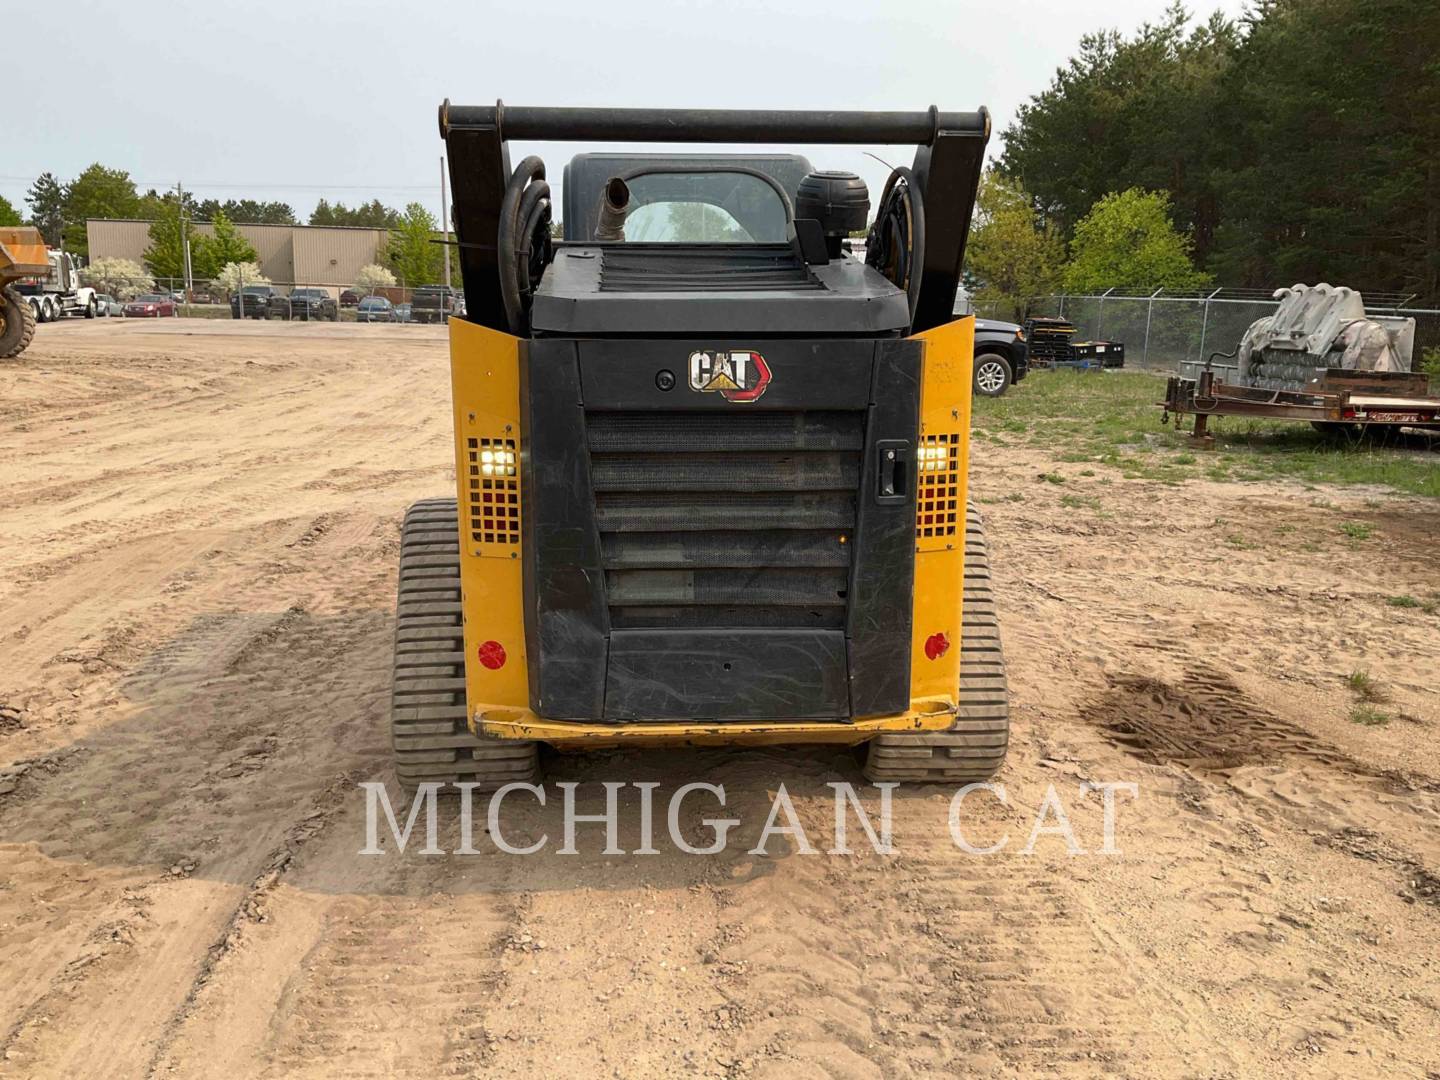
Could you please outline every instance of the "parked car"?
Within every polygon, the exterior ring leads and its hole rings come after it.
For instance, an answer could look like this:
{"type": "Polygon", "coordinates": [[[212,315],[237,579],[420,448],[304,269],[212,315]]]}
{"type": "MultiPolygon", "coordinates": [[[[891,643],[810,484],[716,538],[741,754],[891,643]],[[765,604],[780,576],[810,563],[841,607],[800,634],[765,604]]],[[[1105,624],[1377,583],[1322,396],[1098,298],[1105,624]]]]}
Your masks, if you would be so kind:
{"type": "Polygon", "coordinates": [[[1024,329],[1018,324],[994,320],[976,318],[975,323],[975,335],[973,376],[975,393],[986,396],[997,397],[1003,395],[1010,386],[1024,379],[1028,371],[1028,348],[1024,329]]]}
{"type": "Polygon", "coordinates": [[[412,296],[413,321],[423,323],[443,323],[451,316],[462,315],[463,311],[457,290],[443,286],[422,286],[415,289],[412,296]]]}
{"type": "Polygon", "coordinates": [[[271,298],[277,295],[277,291],[270,285],[244,286],[240,295],[231,294],[230,303],[232,318],[246,317],[259,319],[269,317],[268,308],[271,298]]]}
{"type": "Polygon", "coordinates": [[[108,294],[96,294],[97,310],[97,315],[101,317],[122,316],[124,306],[108,294]]]}
{"type": "Polygon", "coordinates": [[[351,289],[345,289],[339,295],[339,305],[342,307],[357,307],[361,300],[360,294],[351,289]]]}
{"type": "Polygon", "coordinates": [[[409,323],[414,321],[412,303],[403,303],[395,307],[396,317],[396,321],[403,323],[409,323]]]}
{"type": "Polygon", "coordinates": [[[385,297],[374,296],[361,299],[357,309],[357,322],[397,322],[397,317],[395,308],[391,301],[385,297]]]}
{"type": "Polygon", "coordinates": [[[287,296],[273,295],[268,302],[267,318],[272,317],[286,319],[338,321],[338,305],[326,289],[315,287],[297,287],[287,296]]]}
{"type": "Polygon", "coordinates": [[[175,301],[167,294],[152,293],[140,295],[124,305],[122,312],[125,317],[175,317],[178,309],[175,301]]]}

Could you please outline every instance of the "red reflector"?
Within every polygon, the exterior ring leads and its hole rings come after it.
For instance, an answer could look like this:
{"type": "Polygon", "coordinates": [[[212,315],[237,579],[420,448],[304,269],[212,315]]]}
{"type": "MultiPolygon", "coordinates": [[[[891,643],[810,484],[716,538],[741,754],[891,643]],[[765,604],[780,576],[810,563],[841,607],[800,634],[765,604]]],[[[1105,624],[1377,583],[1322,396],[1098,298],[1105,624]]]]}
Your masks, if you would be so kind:
{"type": "Polygon", "coordinates": [[[499,642],[491,640],[480,645],[478,651],[478,657],[482,665],[487,668],[493,670],[499,669],[506,663],[507,657],[505,649],[499,642]]]}
{"type": "Polygon", "coordinates": [[[933,661],[941,657],[948,651],[950,644],[948,636],[943,633],[935,633],[928,637],[925,643],[924,650],[927,658],[933,661]]]}

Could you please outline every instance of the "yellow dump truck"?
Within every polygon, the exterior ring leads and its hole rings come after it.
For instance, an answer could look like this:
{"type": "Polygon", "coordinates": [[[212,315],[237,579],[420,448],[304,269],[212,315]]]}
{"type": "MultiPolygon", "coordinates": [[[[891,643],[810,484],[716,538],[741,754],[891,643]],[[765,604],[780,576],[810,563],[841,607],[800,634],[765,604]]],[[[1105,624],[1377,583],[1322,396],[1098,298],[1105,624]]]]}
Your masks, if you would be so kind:
{"type": "Polygon", "coordinates": [[[34,312],[28,301],[13,287],[15,282],[25,278],[43,276],[50,272],[50,264],[45,242],[39,230],[32,227],[0,227],[0,359],[8,359],[22,353],[34,337],[36,322],[34,312]]]}

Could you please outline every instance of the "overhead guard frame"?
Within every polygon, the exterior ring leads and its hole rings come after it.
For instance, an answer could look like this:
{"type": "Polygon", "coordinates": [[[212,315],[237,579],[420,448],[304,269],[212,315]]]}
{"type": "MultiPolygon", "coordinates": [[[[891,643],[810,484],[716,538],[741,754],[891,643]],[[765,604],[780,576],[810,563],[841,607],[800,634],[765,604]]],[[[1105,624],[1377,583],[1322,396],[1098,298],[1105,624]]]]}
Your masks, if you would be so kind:
{"type": "Polygon", "coordinates": [[[880,111],[662,109],[585,108],[452,105],[448,99],[439,108],[439,131],[446,144],[453,199],[453,213],[469,320],[505,332],[508,326],[501,298],[497,245],[500,209],[511,170],[508,148],[509,140],[593,142],[815,144],[842,145],[875,144],[916,145],[913,168],[925,203],[926,233],[922,277],[912,332],[926,331],[951,320],[991,124],[988,110],[946,112],[933,108],[916,112],[880,111]]]}

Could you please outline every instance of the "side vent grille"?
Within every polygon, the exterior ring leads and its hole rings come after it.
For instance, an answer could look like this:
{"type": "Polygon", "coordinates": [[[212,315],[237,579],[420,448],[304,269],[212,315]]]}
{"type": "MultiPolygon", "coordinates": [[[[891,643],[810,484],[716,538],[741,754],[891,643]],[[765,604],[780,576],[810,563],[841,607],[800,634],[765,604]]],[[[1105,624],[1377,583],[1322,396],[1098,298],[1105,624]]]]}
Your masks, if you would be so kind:
{"type": "Polygon", "coordinates": [[[476,554],[514,557],[520,542],[520,491],[516,440],[512,438],[485,438],[469,437],[467,441],[467,499],[469,536],[476,554]]]}
{"type": "Polygon", "coordinates": [[[918,447],[917,536],[921,548],[944,546],[937,541],[956,536],[964,517],[964,508],[959,505],[960,455],[960,434],[955,434],[923,435],[918,447]]]}

